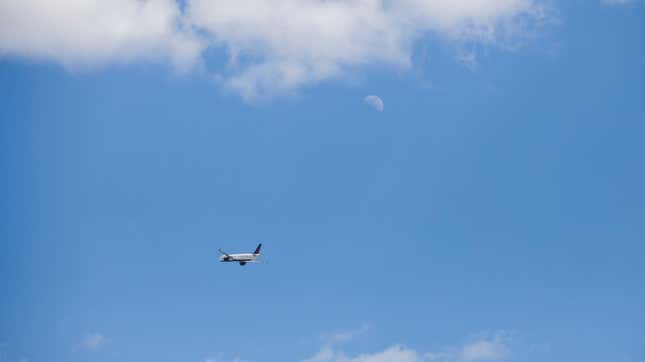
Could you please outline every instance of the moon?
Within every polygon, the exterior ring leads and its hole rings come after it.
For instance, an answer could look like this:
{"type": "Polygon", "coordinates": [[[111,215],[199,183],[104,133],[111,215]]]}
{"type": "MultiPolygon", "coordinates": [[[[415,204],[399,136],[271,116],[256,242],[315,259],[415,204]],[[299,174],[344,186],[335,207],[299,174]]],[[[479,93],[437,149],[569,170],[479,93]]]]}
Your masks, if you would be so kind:
{"type": "Polygon", "coordinates": [[[364,98],[365,102],[376,110],[380,112],[384,111],[384,103],[380,97],[375,95],[369,95],[364,98]]]}

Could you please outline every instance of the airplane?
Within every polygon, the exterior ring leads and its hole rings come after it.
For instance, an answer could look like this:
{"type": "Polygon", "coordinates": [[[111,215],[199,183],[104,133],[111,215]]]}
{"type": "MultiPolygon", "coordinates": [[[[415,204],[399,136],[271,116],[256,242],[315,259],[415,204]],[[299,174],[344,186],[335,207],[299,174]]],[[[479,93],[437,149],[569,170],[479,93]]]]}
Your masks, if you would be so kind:
{"type": "Polygon", "coordinates": [[[222,254],[219,259],[220,262],[238,262],[242,267],[248,263],[252,263],[256,262],[256,260],[260,255],[260,250],[262,245],[260,242],[253,253],[243,253],[229,254],[225,252],[220,249],[217,250],[222,254]]]}

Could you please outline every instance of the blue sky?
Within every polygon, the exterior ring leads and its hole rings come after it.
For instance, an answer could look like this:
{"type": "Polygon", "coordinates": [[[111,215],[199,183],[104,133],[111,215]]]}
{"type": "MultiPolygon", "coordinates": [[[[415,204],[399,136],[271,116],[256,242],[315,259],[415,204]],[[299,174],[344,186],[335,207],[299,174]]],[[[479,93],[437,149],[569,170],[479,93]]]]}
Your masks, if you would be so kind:
{"type": "MultiPolygon", "coordinates": [[[[456,10],[435,0],[426,18],[406,17],[404,10],[351,6],[332,10],[333,17],[283,0],[284,16],[264,30],[246,17],[216,18],[227,11],[202,1],[158,1],[160,12],[183,20],[179,30],[140,28],[115,40],[102,37],[100,14],[113,12],[126,24],[148,24],[145,10],[125,11],[132,1],[118,0],[119,9],[85,9],[86,19],[10,1],[1,6],[5,25],[0,27],[0,88],[1,244],[0,361],[164,361],[457,362],[486,361],[645,361],[645,250],[644,83],[645,50],[642,1],[557,1],[491,0],[485,10],[459,1],[456,10]],[[266,264],[241,266],[217,262],[218,250],[251,251],[261,239],[266,264]],[[71,19],[88,30],[69,39],[55,32],[71,19]],[[382,112],[363,101],[367,95],[377,95],[385,104],[382,112]],[[309,39],[329,28],[341,30],[326,37],[309,39]],[[333,23],[344,16],[363,22],[333,23]]],[[[274,12],[248,0],[258,18],[276,20],[274,12]]]]}

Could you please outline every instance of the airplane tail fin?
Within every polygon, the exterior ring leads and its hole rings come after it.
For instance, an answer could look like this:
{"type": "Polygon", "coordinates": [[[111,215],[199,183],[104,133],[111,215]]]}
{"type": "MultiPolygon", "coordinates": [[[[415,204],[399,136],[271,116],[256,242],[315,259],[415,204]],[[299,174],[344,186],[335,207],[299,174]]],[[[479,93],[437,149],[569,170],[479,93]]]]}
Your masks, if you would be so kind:
{"type": "Polygon", "coordinates": [[[258,244],[258,245],[253,254],[255,255],[259,255],[261,250],[262,243],[258,244]]]}

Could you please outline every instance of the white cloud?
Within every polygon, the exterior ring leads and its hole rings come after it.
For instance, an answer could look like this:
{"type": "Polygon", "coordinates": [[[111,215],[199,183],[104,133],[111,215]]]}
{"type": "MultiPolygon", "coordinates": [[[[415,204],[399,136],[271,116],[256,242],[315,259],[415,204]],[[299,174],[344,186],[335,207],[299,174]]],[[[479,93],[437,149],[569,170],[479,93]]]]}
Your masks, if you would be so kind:
{"type": "Polygon", "coordinates": [[[183,21],[182,15],[175,0],[153,0],[149,1],[129,0],[59,0],[55,1],[39,0],[5,0],[0,3],[0,54],[41,59],[53,60],[68,67],[78,68],[90,67],[99,65],[127,63],[135,61],[170,61],[180,69],[186,69],[197,62],[203,47],[198,38],[192,34],[183,21]]]}
{"type": "Polygon", "coordinates": [[[210,69],[224,86],[250,99],[290,94],[303,87],[329,80],[346,78],[362,66],[381,65],[403,69],[411,67],[412,49],[421,36],[428,33],[451,42],[475,42],[483,44],[505,44],[511,39],[521,38],[524,31],[543,18],[543,0],[297,0],[238,0],[234,2],[219,0],[186,0],[183,11],[175,0],[57,0],[6,0],[0,2],[0,55],[52,60],[74,69],[139,61],[150,62],[170,62],[179,69],[186,70],[202,62],[205,49],[210,47],[225,51],[229,57],[229,65],[223,69],[210,69]]]}
{"type": "Polygon", "coordinates": [[[248,98],[277,93],[286,93],[301,86],[340,76],[350,67],[384,62],[407,67],[410,63],[408,45],[408,36],[392,14],[385,11],[383,3],[378,0],[323,1],[317,0],[240,0],[235,2],[200,0],[188,0],[188,15],[191,23],[209,33],[216,44],[226,48],[237,67],[232,73],[226,76],[226,84],[248,98]]]}
{"type": "Polygon", "coordinates": [[[102,334],[98,333],[92,333],[85,336],[83,340],[77,345],[75,346],[74,350],[95,351],[99,349],[104,343],[106,339],[102,334]]]}
{"type": "Polygon", "coordinates": [[[239,0],[234,3],[208,0],[189,0],[187,8],[190,22],[208,33],[215,44],[228,50],[233,68],[231,72],[222,76],[226,86],[237,91],[248,99],[289,92],[300,87],[348,75],[359,66],[380,64],[407,69],[411,64],[413,43],[423,34],[429,32],[453,41],[472,41],[490,44],[512,38],[520,34],[527,24],[540,18],[543,12],[538,0],[360,0],[334,1],[308,0],[239,0]]]}
{"type": "Polygon", "coordinates": [[[342,350],[336,349],[328,345],[324,347],[315,355],[302,361],[303,362],[427,362],[474,362],[503,361],[512,355],[510,346],[511,338],[508,333],[500,331],[492,334],[485,335],[461,346],[448,348],[440,351],[422,353],[410,348],[400,345],[395,345],[379,352],[359,354],[353,357],[346,355],[342,350]]]}
{"type": "Polygon", "coordinates": [[[381,112],[384,110],[384,103],[381,98],[375,95],[369,95],[364,98],[364,101],[378,111],[381,112]]]}
{"type": "Polygon", "coordinates": [[[431,352],[426,354],[426,358],[430,361],[439,362],[474,362],[497,361],[502,361],[511,356],[511,343],[512,339],[510,333],[503,331],[485,334],[458,347],[448,348],[438,352],[431,352]]]}
{"type": "Polygon", "coordinates": [[[371,354],[360,354],[354,357],[348,357],[341,351],[335,351],[328,347],[324,348],[314,356],[302,362],[420,362],[424,361],[424,357],[413,349],[410,349],[403,346],[396,345],[388,348],[382,351],[371,354]]]}
{"type": "Polygon", "coordinates": [[[463,346],[459,354],[459,360],[467,362],[474,361],[497,361],[506,358],[510,353],[510,349],[503,340],[498,337],[496,337],[491,340],[479,340],[463,346]]]}

